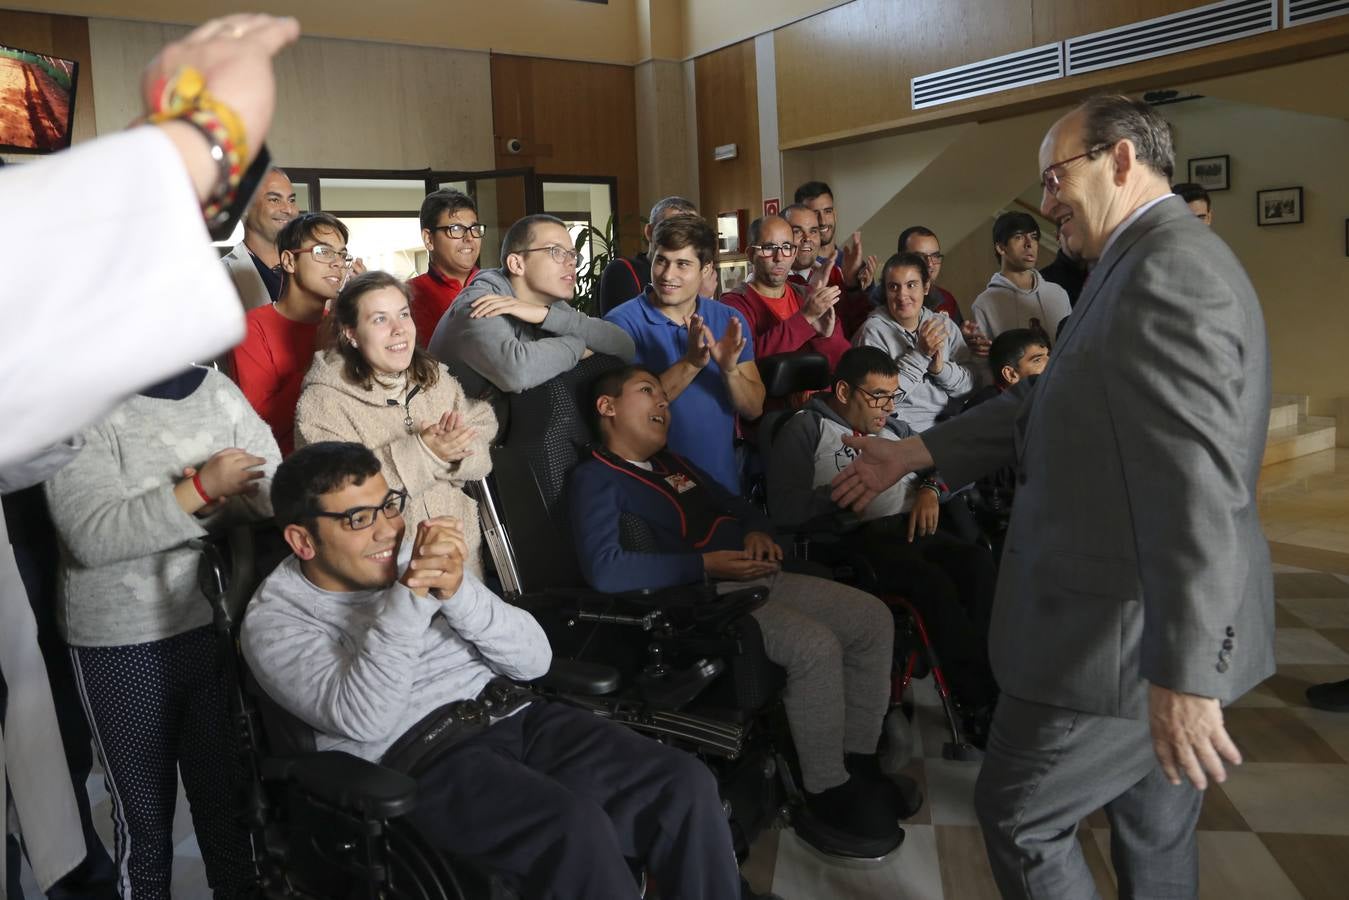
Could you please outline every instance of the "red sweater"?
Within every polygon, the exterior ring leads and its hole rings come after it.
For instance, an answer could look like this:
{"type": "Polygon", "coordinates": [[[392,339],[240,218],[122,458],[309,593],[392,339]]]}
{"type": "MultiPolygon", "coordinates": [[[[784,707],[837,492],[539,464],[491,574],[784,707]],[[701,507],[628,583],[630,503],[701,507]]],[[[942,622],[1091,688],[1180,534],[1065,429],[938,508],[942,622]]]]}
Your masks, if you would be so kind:
{"type": "Polygon", "coordinates": [[[426,348],[442,316],[449,308],[462,289],[479,270],[475,267],[463,283],[439,272],[433,267],[429,267],[427,273],[414,277],[407,282],[412,294],[411,313],[416,329],[416,342],[421,348],[426,348]]]}
{"type": "MultiPolygon", "coordinates": [[[[859,290],[851,291],[844,287],[843,274],[839,265],[835,264],[830,271],[828,285],[838,287],[842,293],[835,307],[844,335],[850,340],[856,330],[868,316],[873,308],[867,292],[859,290]]],[[[789,276],[789,281],[800,287],[803,297],[808,287],[808,277],[793,271],[789,276]]]]}
{"type": "Polygon", "coordinates": [[[749,284],[745,284],[740,290],[722,295],[721,301],[742,313],[749,324],[754,344],[755,357],[759,358],[780,353],[815,352],[823,354],[828,360],[831,372],[841,357],[851,346],[840,323],[836,323],[834,331],[828,338],[822,337],[801,313],[802,297],[797,286],[789,282],[783,297],[775,300],[763,297],[749,284]]]}
{"type": "Polygon", "coordinates": [[[241,390],[260,417],[270,426],[283,456],[289,455],[294,448],[294,416],[303,380],[313,360],[319,323],[303,323],[290,320],[281,315],[271,303],[248,311],[246,315],[246,335],[242,343],[230,351],[233,375],[241,390]]]}

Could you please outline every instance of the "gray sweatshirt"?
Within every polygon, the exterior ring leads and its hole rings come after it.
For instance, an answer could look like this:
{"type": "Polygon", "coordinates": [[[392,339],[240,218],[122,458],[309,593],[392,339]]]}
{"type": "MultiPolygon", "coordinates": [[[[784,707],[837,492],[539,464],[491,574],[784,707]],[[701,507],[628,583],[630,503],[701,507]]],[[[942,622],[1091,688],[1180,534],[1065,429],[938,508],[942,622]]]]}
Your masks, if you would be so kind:
{"type": "Polygon", "coordinates": [[[57,624],[66,642],[78,646],[117,646],[161,640],[210,623],[210,607],[197,586],[198,553],[187,542],[240,521],[270,517],[269,483],[281,456],[271,432],[231,380],[210,368],[199,386],[183,399],[158,399],[137,395],[123,402],[103,422],[84,431],[82,451],[46,483],[46,493],[61,546],[57,624]],[[267,459],[256,496],[232,498],[219,510],[204,519],[184,512],[173,491],[186,466],[200,468],[212,454],[234,446],[267,459]]]}
{"type": "Polygon", "coordinates": [[[576,366],[588,348],[595,353],[616,356],[631,364],[637,353],[632,338],[617,325],[585,315],[564,301],[553,302],[542,324],[527,323],[508,315],[470,319],[472,301],[487,295],[515,296],[507,273],[500,268],[480,271],[459,294],[429,340],[428,350],[448,367],[472,398],[484,397],[488,383],[504,393],[517,393],[539,385],[576,366]]]}
{"type": "Polygon", "coordinates": [[[883,306],[873,311],[859,328],[853,338],[853,346],[871,346],[883,349],[894,358],[900,370],[900,387],[906,394],[894,413],[915,432],[921,433],[931,426],[950,401],[967,393],[975,385],[969,367],[971,356],[959,329],[948,317],[924,307],[914,332],[906,332],[883,306]],[[935,375],[928,374],[930,359],[916,348],[916,333],[926,322],[937,315],[946,321],[946,346],[945,361],[941,372],[935,375]]]}
{"type": "Polygon", "coordinates": [[[1031,270],[1033,281],[1031,289],[1023,291],[999,272],[993,275],[986,289],[975,299],[972,309],[974,318],[984,336],[991,340],[1011,329],[1032,327],[1031,319],[1036,319],[1051,339],[1055,338],[1060,321],[1071,313],[1071,305],[1067,293],[1058,285],[1044,280],[1037,271],[1031,270]]]}
{"type": "MultiPolygon", "coordinates": [[[[320,589],[305,577],[295,556],[288,557],[260,586],[247,611],[241,630],[241,649],[253,675],[274,701],[318,731],[317,750],[337,749],[376,761],[405,731],[433,710],[452,701],[473,698],[496,675],[524,681],[543,676],[551,664],[551,651],[546,635],[530,614],[501,600],[467,571],[458,591],[446,601],[418,597],[397,581],[391,587],[339,594],[320,589]]],[[[411,543],[406,541],[399,562],[405,565],[411,543]]]]}
{"type": "MultiPolygon", "coordinates": [[[[780,530],[800,525],[818,516],[839,512],[839,508],[831,498],[831,481],[852,462],[857,453],[842,443],[842,436],[856,433],[850,424],[835,412],[823,398],[816,395],[784,424],[772,444],[767,475],[770,515],[780,530]]],[[[912,508],[919,474],[911,473],[873,499],[860,517],[865,521],[906,512],[912,508]]],[[[885,439],[898,440],[911,436],[914,432],[906,423],[891,416],[878,436],[885,439]]]]}

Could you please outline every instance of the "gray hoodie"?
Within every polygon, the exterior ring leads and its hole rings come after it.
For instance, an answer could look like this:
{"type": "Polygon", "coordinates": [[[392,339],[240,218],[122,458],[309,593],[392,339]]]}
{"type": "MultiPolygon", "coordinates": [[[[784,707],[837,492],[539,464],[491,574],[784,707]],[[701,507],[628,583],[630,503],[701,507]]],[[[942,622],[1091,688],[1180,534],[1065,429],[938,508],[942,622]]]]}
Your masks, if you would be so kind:
{"type": "Polygon", "coordinates": [[[900,386],[906,394],[894,413],[916,432],[926,431],[952,400],[969,392],[974,385],[969,366],[971,356],[958,326],[944,314],[922,307],[917,328],[912,333],[905,331],[884,306],[873,311],[853,337],[853,346],[873,346],[885,350],[896,362],[900,370],[900,386]],[[916,332],[923,324],[935,316],[943,317],[946,327],[946,354],[942,371],[935,375],[927,373],[930,359],[916,348],[916,332]]]}
{"type": "Polygon", "coordinates": [[[1037,271],[1031,269],[1032,287],[1028,290],[1021,290],[1000,272],[994,274],[985,290],[973,302],[973,316],[982,334],[990,340],[1011,329],[1032,327],[1032,319],[1037,320],[1042,330],[1052,339],[1056,336],[1058,325],[1072,311],[1068,295],[1060,286],[1044,280],[1037,271]]]}
{"type": "Polygon", "coordinates": [[[616,325],[585,315],[564,301],[553,302],[542,324],[534,325],[507,315],[470,319],[472,301],[487,295],[515,296],[507,273],[499,268],[480,271],[462,290],[440,322],[430,340],[428,350],[448,367],[471,397],[484,397],[490,385],[505,393],[517,393],[536,386],[576,366],[588,348],[595,353],[613,355],[631,364],[637,356],[632,338],[616,325]]]}

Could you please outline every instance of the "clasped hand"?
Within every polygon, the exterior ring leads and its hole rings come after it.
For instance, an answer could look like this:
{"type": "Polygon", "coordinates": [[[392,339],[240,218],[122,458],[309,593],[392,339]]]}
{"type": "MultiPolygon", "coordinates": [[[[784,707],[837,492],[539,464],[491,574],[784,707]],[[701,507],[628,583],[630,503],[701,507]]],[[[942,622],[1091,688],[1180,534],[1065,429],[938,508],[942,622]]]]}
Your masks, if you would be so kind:
{"type": "Polygon", "coordinates": [[[761,532],[751,532],[746,535],[742,551],[714,551],[703,554],[704,570],[709,577],[720,579],[743,581],[766,577],[780,570],[783,557],[783,550],[768,534],[761,532]]]}
{"type": "Polygon", "coordinates": [[[429,592],[435,599],[443,601],[453,597],[461,585],[468,552],[461,521],[450,517],[440,517],[422,521],[418,524],[409,564],[399,581],[419,597],[425,597],[429,592]]]}

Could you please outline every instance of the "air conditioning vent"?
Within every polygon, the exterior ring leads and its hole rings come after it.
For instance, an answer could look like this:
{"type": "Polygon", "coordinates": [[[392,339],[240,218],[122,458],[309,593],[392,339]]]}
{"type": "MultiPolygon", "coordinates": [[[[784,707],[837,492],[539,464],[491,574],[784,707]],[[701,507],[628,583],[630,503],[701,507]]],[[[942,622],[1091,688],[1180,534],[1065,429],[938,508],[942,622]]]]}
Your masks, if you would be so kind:
{"type": "Polygon", "coordinates": [[[1224,0],[1205,6],[1067,40],[1065,44],[1066,71],[1069,76],[1172,54],[1268,32],[1277,29],[1280,0],[1224,0]]]}
{"type": "Polygon", "coordinates": [[[1288,27],[1349,14],[1349,0],[1286,0],[1284,26],[1288,27]]]}
{"type": "Polygon", "coordinates": [[[1058,42],[1051,44],[916,77],[911,80],[911,101],[913,110],[921,109],[1063,77],[1062,45],[1058,42]]]}

